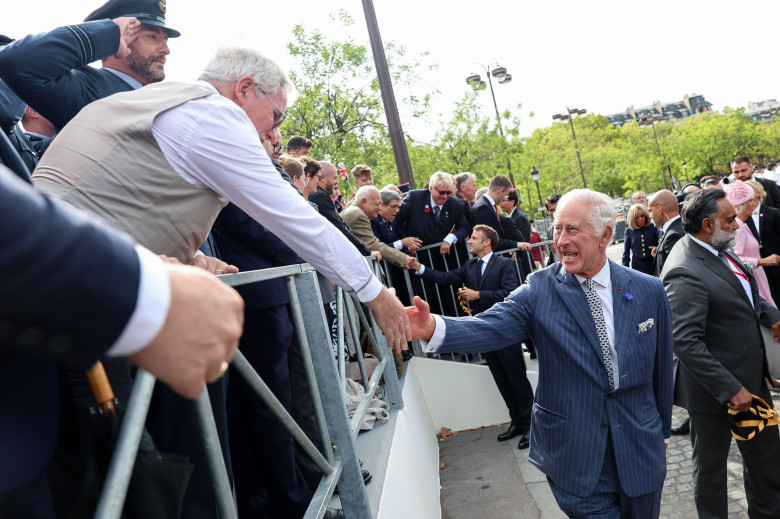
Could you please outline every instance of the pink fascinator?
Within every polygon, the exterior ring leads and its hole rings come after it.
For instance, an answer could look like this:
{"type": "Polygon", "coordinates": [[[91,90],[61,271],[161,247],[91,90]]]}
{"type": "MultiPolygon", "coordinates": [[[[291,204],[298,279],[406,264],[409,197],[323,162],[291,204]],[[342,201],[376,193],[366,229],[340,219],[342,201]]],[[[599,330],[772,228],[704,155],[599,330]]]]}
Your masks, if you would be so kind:
{"type": "Polygon", "coordinates": [[[751,200],[754,196],[754,192],[753,188],[744,182],[739,180],[737,180],[724,186],[724,190],[727,198],[734,206],[738,206],[751,200]]]}

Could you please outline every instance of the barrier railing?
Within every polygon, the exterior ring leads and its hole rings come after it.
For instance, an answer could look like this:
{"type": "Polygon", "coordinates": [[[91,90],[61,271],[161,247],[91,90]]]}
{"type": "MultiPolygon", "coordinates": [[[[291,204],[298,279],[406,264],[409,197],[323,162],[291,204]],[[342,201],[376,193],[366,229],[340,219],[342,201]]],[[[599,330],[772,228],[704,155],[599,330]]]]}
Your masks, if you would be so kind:
{"type": "MultiPolygon", "coordinates": [[[[415,294],[430,304],[435,303],[440,310],[446,308],[440,292],[445,290],[445,296],[449,295],[453,304],[454,316],[466,315],[457,302],[456,288],[450,285],[444,286],[433,283],[427,283],[435,287],[435,294],[430,299],[426,285],[419,276],[417,281],[418,293],[414,292],[412,277],[417,275],[405,269],[403,273],[407,292],[408,300],[411,301],[415,294]]],[[[526,275],[536,269],[533,257],[533,250],[542,250],[542,265],[550,253],[550,246],[553,242],[548,240],[533,244],[531,250],[526,253],[517,248],[498,251],[494,254],[501,256],[509,256],[514,254],[514,263],[520,284],[524,283],[526,275]]],[[[485,361],[480,353],[473,356],[448,353],[443,358],[441,354],[423,352],[418,341],[413,341],[411,348],[414,355],[437,359],[446,358],[450,360],[481,364],[485,361]]],[[[419,248],[415,256],[428,268],[433,265],[434,252],[440,248],[441,242],[419,248]]],[[[451,269],[449,261],[439,262],[438,270],[450,271],[460,267],[469,259],[474,257],[471,253],[466,253],[467,257],[461,259],[458,247],[451,247],[450,254],[454,256],[455,267],[451,269]]],[[[463,303],[470,309],[468,302],[463,303]]]]}
{"type": "MultiPolygon", "coordinates": [[[[337,359],[333,356],[331,332],[326,318],[315,270],[309,264],[302,264],[220,276],[227,285],[236,286],[282,277],[286,278],[293,324],[295,329],[320,433],[319,448],[308,437],[255,371],[240,351],[236,352],[232,365],[288,430],[296,442],[321,470],[323,476],[304,517],[308,519],[320,518],[326,513],[328,503],[338,483],[342,506],[347,517],[369,518],[371,513],[355,445],[355,438],[380,382],[384,379],[384,395],[391,409],[403,408],[400,385],[384,338],[370,312],[365,311],[354,296],[345,294],[339,287],[336,294],[337,312],[338,348],[337,359]],[[347,413],[345,395],[345,316],[359,366],[365,392],[351,419],[347,413]],[[363,328],[379,362],[370,377],[367,372],[360,343],[359,323],[363,328]]],[[[144,370],[138,370],[95,517],[101,519],[120,518],[156,379],[144,370]]],[[[196,403],[199,426],[203,435],[220,518],[237,518],[237,512],[216,428],[208,392],[204,391],[196,403]]],[[[381,266],[373,262],[371,267],[381,276],[381,266]]]]}

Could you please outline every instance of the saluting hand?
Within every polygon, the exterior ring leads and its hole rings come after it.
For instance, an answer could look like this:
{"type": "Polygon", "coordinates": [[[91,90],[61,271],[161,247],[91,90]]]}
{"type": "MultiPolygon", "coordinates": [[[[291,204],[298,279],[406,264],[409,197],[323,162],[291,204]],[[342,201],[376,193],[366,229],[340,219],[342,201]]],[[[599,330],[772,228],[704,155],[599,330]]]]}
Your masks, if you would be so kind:
{"type": "Polygon", "coordinates": [[[128,56],[132,51],[129,45],[136,40],[140,33],[141,23],[134,17],[120,17],[113,20],[118,26],[120,31],[120,38],[118,52],[113,56],[118,59],[122,59],[128,56]]]}

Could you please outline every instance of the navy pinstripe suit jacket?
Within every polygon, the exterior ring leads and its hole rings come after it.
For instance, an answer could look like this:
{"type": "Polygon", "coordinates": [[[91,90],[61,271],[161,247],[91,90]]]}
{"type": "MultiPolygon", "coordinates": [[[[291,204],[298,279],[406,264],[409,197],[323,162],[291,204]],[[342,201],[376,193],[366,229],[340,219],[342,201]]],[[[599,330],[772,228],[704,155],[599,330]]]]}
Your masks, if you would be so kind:
{"type": "Polygon", "coordinates": [[[628,496],[634,497],[658,490],[662,487],[666,472],[665,438],[670,436],[673,387],[672,374],[672,325],[669,305],[661,281],[610,262],[613,296],[614,322],[620,379],[618,391],[610,392],[596,329],[585,294],[574,275],[564,272],[559,262],[532,275],[504,301],[477,316],[465,318],[447,318],[444,344],[438,351],[478,352],[499,349],[516,343],[518,337],[530,336],[536,344],[539,358],[539,379],[532,416],[530,461],[566,491],[579,496],[592,495],[598,482],[610,431],[619,475],[619,484],[628,496]],[[640,334],[639,325],[653,319],[654,325],[640,334]]]}

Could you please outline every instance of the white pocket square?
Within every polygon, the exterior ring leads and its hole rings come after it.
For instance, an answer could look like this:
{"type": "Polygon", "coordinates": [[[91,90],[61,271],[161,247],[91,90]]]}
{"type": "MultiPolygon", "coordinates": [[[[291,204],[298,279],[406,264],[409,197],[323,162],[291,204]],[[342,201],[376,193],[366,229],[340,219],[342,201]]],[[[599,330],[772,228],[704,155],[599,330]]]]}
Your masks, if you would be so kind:
{"type": "Polygon", "coordinates": [[[651,329],[654,325],[654,320],[655,319],[651,318],[640,324],[638,326],[638,333],[641,334],[646,332],[651,329]]]}

